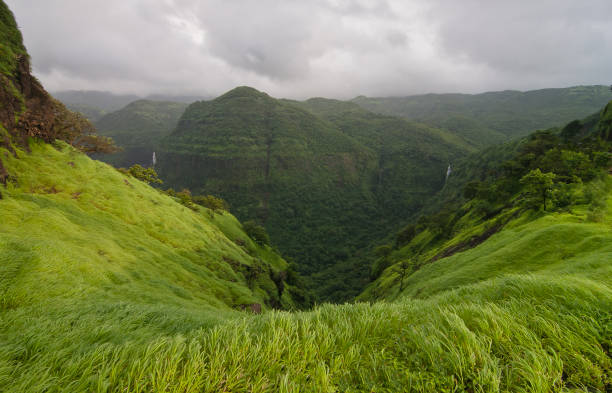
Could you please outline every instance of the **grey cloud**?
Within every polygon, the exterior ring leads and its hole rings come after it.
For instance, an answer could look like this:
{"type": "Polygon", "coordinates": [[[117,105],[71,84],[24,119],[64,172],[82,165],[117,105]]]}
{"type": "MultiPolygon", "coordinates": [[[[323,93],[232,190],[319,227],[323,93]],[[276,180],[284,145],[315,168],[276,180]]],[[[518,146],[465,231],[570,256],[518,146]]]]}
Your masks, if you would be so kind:
{"type": "Polygon", "coordinates": [[[408,37],[407,36],[404,32],[397,30],[392,30],[388,32],[387,32],[386,36],[387,40],[391,45],[396,46],[402,46],[406,45],[408,41],[408,37]]]}
{"type": "Polygon", "coordinates": [[[381,96],[454,91],[470,92],[510,88],[523,89],[581,84],[607,83],[612,65],[612,30],[608,19],[612,12],[612,4],[607,0],[580,2],[569,0],[514,1],[510,2],[475,0],[454,1],[440,0],[155,0],[6,0],[16,15],[32,58],[35,73],[51,90],[92,89],[141,94],[158,93],[205,95],[219,94],[238,85],[250,85],[276,96],[299,98],[322,96],[348,98],[360,94],[381,96]]]}
{"type": "Polygon", "coordinates": [[[552,83],[583,83],[606,82],[607,75],[593,72],[605,64],[608,70],[612,68],[612,31],[609,17],[612,13],[612,3],[607,0],[596,0],[585,2],[544,0],[505,2],[467,0],[450,4],[444,1],[435,2],[431,9],[431,17],[437,16],[441,19],[438,40],[442,51],[454,56],[466,56],[471,62],[486,65],[501,78],[509,78],[504,82],[510,85],[514,79],[518,85],[523,85],[522,77],[526,82],[541,78],[552,83]],[[567,79],[567,74],[574,74],[573,78],[567,79]]]}

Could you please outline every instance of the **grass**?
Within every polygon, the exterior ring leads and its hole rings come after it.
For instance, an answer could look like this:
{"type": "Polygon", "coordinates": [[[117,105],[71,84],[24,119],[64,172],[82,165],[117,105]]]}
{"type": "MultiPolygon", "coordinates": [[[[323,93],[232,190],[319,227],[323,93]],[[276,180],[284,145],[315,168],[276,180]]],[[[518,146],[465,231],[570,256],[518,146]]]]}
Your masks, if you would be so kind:
{"type": "Polygon", "coordinates": [[[91,296],[112,299],[134,298],[143,303],[155,304],[161,301],[178,306],[228,308],[241,304],[264,303],[272,298],[263,289],[274,285],[264,272],[277,272],[286,269],[286,262],[256,245],[243,233],[237,220],[227,214],[211,214],[205,209],[196,213],[141,182],[124,176],[107,165],[93,160],[63,145],[59,151],[49,145],[32,144],[33,154],[20,153],[18,158],[5,154],[4,163],[16,180],[8,184],[0,204],[0,276],[2,280],[2,303],[5,307],[32,304],[54,296],[75,299],[91,296]],[[247,266],[259,266],[263,271],[251,291],[240,269],[247,266]],[[40,282],[52,282],[52,286],[40,289],[40,282]],[[264,258],[270,258],[271,264],[265,263],[264,258]]]}
{"type": "Polygon", "coordinates": [[[495,392],[608,391],[612,385],[610,349],[612,345],[611,230],[612,204],[608,201],[596,222],[588,221],[588,209],[578,209],[573,213],[520,218],[479,246],[424,267],[411,278],[403,294],[391,301],[338,305],[321,305],[308,312],[268,311],[259,316],[235,311],[231,307],[237,300],[266,302],[266,282],[258,282],[253,289],[225,261],[224,256],[246,265],[265,262],[273,272],[285,267],[285,262],[268,249],[258,248],[244,236],[236,219],[228,214],[210,216],[207,211],[193,212],[151,188],[64,146],[31,144],[32,154],[4,155],[8,170],[17,179],[2,191],[0,203],[0,295],[0,392],[457,392],[495,392]],[[236,245],[237,238],[246,241],[243,247],[236,245]]]}
{"type": "Polygon", "coordinates": [[[469,286],[424,300],[404,300],[394,303],[323,306],[306,313],[269,312],[264,315],[203,323],[201,317],[191,320],[186,310],[179,310],[171,317],[158,310],[113,306],[111,311],[58,304],[59,310],[25,310],[11,312],[2,319],[3,336],[11,345],[3,345],[0,379],[13,392],[29,391],[200,392],[309,392],[468,391],[494,392],[501,391],[540,392],[576,390],[605,391],[610,385],[611,361],[602,343],[610,344],[610,315],[604,311],[612,308],[612,293],[608,287],[587,279],[568,281],[563,278],[542,279],[527,275],[469,286]]]}
{"type": "MultiPolygon", "coordinates": [[[[581,192],[596,192],[602,203],[598,205],[594,203],[572,206],[571,211],[544,214],[530,212],[524,213],[510,221],[501,232],[494,234],[485,242],[475,247],[434,262],[426,263],[405,280],[406,291],[398,295],[397,273],[390,267],[376,283],[371,285],[362,296],[362,300],[380,293],[392,298],[398,296],[428,297],[439,292],[465,285],[518,273],[536,273],[544,275],[560,275],[577,273],[596,280],[609,280],[612,276],[612,226],[612,211],[610,193],[612,189],[612,180],[608,178],[582,186],[581,192]]],[[[392,255],[392,260],[417,259],[422,262],[431,260],[440,252],[483,232],[497,221],[498,217],[477,224],[470,222],[460,223],[459,229],[449,240],[428,249],[427,245],[431,237],[427,230],[392,255]],[[418,256],[413,255],[421,243],[425,244],[422,253],[418,256]]],[[[505,213],[509,218],[516,209],[505,213]]],[[[468,222],[471,216],[465,215],[468,222]]]]}

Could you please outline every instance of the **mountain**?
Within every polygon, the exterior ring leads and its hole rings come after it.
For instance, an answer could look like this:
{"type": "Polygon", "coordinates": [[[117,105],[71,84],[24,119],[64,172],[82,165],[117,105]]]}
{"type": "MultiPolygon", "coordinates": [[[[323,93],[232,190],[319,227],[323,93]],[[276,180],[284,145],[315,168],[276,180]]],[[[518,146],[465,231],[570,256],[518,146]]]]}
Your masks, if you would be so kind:
{"type": "Polygon", "coordinates": [[[106,154],[94,156],[96,158],[112,164],[116,167],[129,167],[135,164],[139,164],[146,167],[151,166],[153,153],[157,148],[163,137],[169,135],[176,126],[187,105],[186,103],[158,101],[137,100],[117,111],[106,114],[94,123],[100,135],[111,137],[123,150],[111,155],[106,154]]]}
{"type": "MultiPolygon", "coordinates": [[[[306,105],[286,100],[278,100],[249,87],[239,87],[212,101],[196,102],[187,108],[174,132],[162,141],[158,164],[160,175],[168,185],[179,189],[186,187],[197,193],[220,195],[230,203],[233,212],[242,220],[255,219],[264,224],[278,248],[286,255],[294,259],[303,274],[310,276],[334,265],[346,265],[345,260],[404,220],[419,207],[422,199],[442,187],[447,162],[465,154],[465,147],[445,139],[439,132],[398,119],[375,115],[365,111],[345,114],[347,121],[355,123],[345,127],[318,115],[306,105]]],[[[346,300],[367,282],[367,258],[362,254],[351,266],[352,279],[339,280],[330,273],[323,281],[317,280],[315,287],[323,299],[346,300]],[[341,288],[330,289],[339,283],[344,283],[341,288]]]]}
{"type": "Polygon", "coordinates": [[[138,96],[130,94],[116,94],[109,92],[85,90],[69,90],[54,92],[53,96],[62,102],[70,109],[84,114],[89,120],[93,121],[97,120],[107,113],[118,110],[133,101],[140,99],[138,96]]]}
{"type": "Polygon", "coordinates": [[[612,93],[607,86],[576,86],[578,87],[535,90],[526,92],[512,91],[491,92],[473,95],[467,94],[432,94],[402,97],[373,98],[361,96],[351,100],[364,108],[377,113],[403,117],[408,119],[425,123],[438,128],[442,128],[464,138],[478,148],[492,145],[525,135],[534,130],[560,126],[575,119],[590,115],[606,104],[612,97],[612,93]]]}
{"type": "Polygon", "coordinates": [[[66,105],[69,109],[84,114],[90,121],[95,122],[105,115],[123,108],[132,102],[140,100],[184,103],[188,103],[207,98],[202,96],[174,95],[152,94],[145,97],[141,97],[133,94],[117,94],[109,92],[90,90],[67,90],[54,92],[52,95],[66,105]]]}

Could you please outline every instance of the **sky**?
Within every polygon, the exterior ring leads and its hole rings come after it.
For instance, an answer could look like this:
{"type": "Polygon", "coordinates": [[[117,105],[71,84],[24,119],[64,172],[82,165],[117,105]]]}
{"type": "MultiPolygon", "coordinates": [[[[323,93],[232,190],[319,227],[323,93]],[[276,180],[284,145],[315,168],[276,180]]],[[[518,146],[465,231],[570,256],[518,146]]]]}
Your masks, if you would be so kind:
{"type": "Polygon", "coordinates": [[[401,96],[417,94],[455,92],[472,93],[510,89],[518,90],[612,83],[612,0],[352,0],[5,0],[15,15],[31,57],[34,73],[50,91],[73,90],[99,90],[117,93],[216,96],[237,86],[249,85],[277,97],[302,99],[317,96],[346,99],[358,96],[401,96]]]}

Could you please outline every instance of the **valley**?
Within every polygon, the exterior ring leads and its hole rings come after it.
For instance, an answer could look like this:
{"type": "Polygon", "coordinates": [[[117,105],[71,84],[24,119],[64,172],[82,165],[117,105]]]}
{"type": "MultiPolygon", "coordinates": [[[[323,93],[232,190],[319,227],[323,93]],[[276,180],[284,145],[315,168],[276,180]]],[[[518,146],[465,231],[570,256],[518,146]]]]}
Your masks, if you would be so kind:
{"type": "MultiPolygon", "coordinates": [[[[376,258],[374,251],[388,235],[425,212],[441,208],[446,194],[462,189],[455,181],[468,175],[461,166],[482,154],[469,137],[459,132],[371,112],[358,105],[362,97],[352,102],[318,98],[301,101],[275,99],[250,87],[239,87],[213,100],[196,102],[190,105],[166,102],[137,101],[116,112],[110,113],[95,123],[101,135],[113,137],[125,149],[121,153],[94,156],[117,166],[150,165],[152,152],[156,151],[159,163],[156,167],[166,186],[177,190],[188,189],[193,193],[218,195],[228,201],[234,214],[242,221],[254,220],[266,227],[274,244],[283,254],[292,259],[320,301],[342,302],[354,298],[368,283],[370,266],[376,258]],[[444,177],[449,164],[455,169],[447,189],[444,177]],[[439,202],[422,204],[426,198],[439,202]]],[[[602,87],[560,89],[547,93],[542,109],[514,115],[517,120],[516,131],[499,140],[506,140],[520,134],[517,128],[537,117],[539,125],[554,126],[564,117],[543,116],[556,104],[558,114],[570,106],[575,113],[590,114],[609,93],[602,87]]],[[[480,109],[456,104],[435,118],[454,117],[458,111],[464,116],[480,109]]],[[[502,119],[516,109],[492,106],[489,117],[502,119]]],[[[509,95],[516,102],[521,102],[513,93],[487,93],[501,97],[509,95]]],[[[493,130],[475,127],[488,135],[494,135],[493,130]]],[[[502,150],[487,161],[506,155],[502,150]]],[[[474,98],[478,105],[483,105],[483,99],[474,98]]],[[[499,127],[490,119],[488,127],[499,127]]],[[[524,93],[531,96],[544,93],[524,93]]]]}

